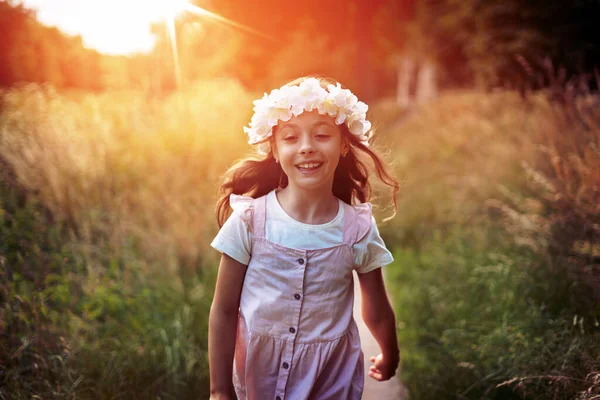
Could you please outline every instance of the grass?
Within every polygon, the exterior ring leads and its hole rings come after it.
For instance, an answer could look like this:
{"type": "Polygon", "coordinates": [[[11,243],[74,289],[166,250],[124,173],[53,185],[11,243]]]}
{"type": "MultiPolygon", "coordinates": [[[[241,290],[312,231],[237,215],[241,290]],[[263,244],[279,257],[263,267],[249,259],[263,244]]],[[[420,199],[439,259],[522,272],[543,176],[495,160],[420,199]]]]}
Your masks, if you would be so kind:
{"type": "Polygon", "coordinates": [[[388,274],[399,321],[399,336],[404,352],[402,379],[407,383],[414,399],[519,398],[589,398],[598,391],[597,375],[600,337],[597,281],[589,277],[598,264],[595,248],[600,237],[588,226],[599,221],[599,182],[589,172],[600,169],[600,153],[593,153],[600,139],[600,116],[592,106],[599,98],[583,94],[564,105],[550,101],[543,92],[524,99],[515,93],[501,92],[484,95],[470,92],[445,94],[434,103],[415,111],[385,132],[385,143],[392,149],[400,176],[405,177],[397,218],[381,229],[385,239],[395,247],[396,262],[388,274]],[[586,251],[576,250],[578,240],[586,251]]]}
{"type": "Polygon", "coordinates": [[[235,158],[243,154],[241,126],[247,121],[252,97],[233,81],[200,82],[186,91],[161,99],[147,99],[140,93],[115,93],[74,97],[54,92],[52,88],[29,85],[3,93],[0,123],[0,159],[3,163],[0,208],[2,278],[0,282],[2,327],[0,398],[64,397],[85,398],[196,398],[207,393],[207,317],[212,295],[217,254],[208,247],[209,239],[217,231],[214,210],[217,179],[235,158]]]}
{"type": "MultiPolygon", "coordinates": [[[[145,398],[178,399],[205,397],[208,389],[207,352],[207,319],[219,255],[208,246],[217,228],[213,213],[218,179],[231,164],[249,150],[241,128],[250,119],[253,96],[231,80],[198,82],[184,91],[162,98],[148,98],[137,92],[69,95],[44,86],[26,85],[0,93],[0,361],[0,399],[43,398],[145,398]]],[[[600,191],[596,171],[600,170],[598,98],[587,92],[555,101],[556,94],[537,93],[525,99],[510,91],[490,93],[448,92],[433,103],[410,110],[399,110],[385,100],[373,107],[373,120],[379,128],[376,146],[385,149],[403,183],[397,217],[379,227],[396,260],[387,274],[398,319],[398,333],[403,351],[402,377],[415,399],[595,398],[599,391],[600,350],[597,270],[600,191]]],[[[387,217],[387,198],[382,194],[377,217],[387,217]]]]}

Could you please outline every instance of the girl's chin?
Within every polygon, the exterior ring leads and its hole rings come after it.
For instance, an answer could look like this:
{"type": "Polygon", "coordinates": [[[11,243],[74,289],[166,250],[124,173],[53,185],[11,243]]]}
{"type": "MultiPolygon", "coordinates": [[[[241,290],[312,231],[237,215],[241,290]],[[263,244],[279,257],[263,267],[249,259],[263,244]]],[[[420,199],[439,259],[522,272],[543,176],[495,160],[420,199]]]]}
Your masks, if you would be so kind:
{"type": "Polygon", "coordinates": [[[288,185],[293,186],[299,189],[304,190],[312,190],[310,191],[319,190],[324,190],[328,189],[331,190],[333,186],[333,179],[324,179],[320,177],[312,176],[298,176],[291,178],[288,175],[288,185]]]}

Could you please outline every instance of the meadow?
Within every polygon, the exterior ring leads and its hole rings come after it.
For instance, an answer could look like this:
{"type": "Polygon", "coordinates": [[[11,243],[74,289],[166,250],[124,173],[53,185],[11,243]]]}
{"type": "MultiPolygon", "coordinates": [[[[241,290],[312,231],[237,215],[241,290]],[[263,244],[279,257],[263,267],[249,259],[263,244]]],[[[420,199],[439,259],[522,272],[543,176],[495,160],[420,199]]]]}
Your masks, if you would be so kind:
{"type": "MultiPolygon", "coordinates": [[[[59,93],[49,86],[25,85],[0,92],[0,399],[66,398],[81,399],[207,399],[207,319],[219,255],[208,246],[217,229],[214,207],[219,179],[233,161],[252,153],[241,127],[249,121],[256,93],[249,93],[233,79],[202,81],[173,94],[154,98],[141,92],[59,93]]],[[[443,93],[437,101],[403,110],[386,98],[372,105],[371,118],[378,130],[375,146],[385,151],[402,183],[397,217],[380,225],[381,234],[397,260],[385,270],[398,321],[398,334],[402,352],[402,379],[415,399],[600,399],[600,111],[600,99],[584,86],[565,86],[561,83],[524,97],[513,91],[443,93]]],[[[376,215],[380,222],[389,215],[389,196],[377,190],[376,215]]]]}

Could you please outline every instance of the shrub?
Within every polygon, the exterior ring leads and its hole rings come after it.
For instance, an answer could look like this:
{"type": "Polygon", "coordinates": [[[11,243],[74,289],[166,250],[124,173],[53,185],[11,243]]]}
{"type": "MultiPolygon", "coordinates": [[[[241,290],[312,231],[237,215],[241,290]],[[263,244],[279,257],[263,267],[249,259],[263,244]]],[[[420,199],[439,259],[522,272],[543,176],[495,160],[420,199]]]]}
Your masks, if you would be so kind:
{"type": "Polygon", "coordinates": [[[559,103],[556,93],[536,93],[524,98],[513,92],[477,93],[446,93],[436,103],[425,106],[384,135],[396,154],[396,164],[404,182],[397,219],[381,229],[387,242],[396,247],[397,267],[392,269],[390,282],[400,322],[399,335],[404,348],[403,375],[416,398],[570,398],[597,390],[600,345],[597,259],[600,193],[596,170],[600,170],[598,96],[585,92],[576,97],[564,88],[559,103]]]}
{"type": "Polygon", "coordinates": [[[0,398],[74,398],[89,399],[123,397],[138,398],[195,398],[207,396],[207,325],[217,254],[208,248],[209,239],[217,230],[213,209],[218,177],[242,151],[245,141],[241,127],[249,117],[252,97],[233,81],[217,80],[198,83],[184,91],[165,98],[146,98],[139,92],[72,95],[55,92],[51,87],[28,85],[1,92],[0,133],[0,260],[2,268],[0,288],[0,398]]]}

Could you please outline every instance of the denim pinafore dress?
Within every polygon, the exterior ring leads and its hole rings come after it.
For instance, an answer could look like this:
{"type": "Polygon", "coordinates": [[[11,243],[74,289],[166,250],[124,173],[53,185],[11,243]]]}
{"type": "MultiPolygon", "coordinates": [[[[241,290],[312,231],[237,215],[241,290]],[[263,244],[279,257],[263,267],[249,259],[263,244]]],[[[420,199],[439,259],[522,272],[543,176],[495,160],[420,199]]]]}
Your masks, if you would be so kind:
{"type": "Polygon", "coordinates": [[[233,383],[239,400],[298,400],[303,399],[326,400],[357,400],[361,398],[364,382],[364,361],[358,330],[353,317],[354,292],[353,287],[354,252],[353,245],[368,233],[371,222],[371,205],[367,203],[353,206],[343,203],[344,211],[343,242],[333,247],[312,250],[289,248],[265,239],[266,195],[252,201],[247,222],[252,232],[252,254],[247,269],[241,297],[234,362],[233,383]]]}

